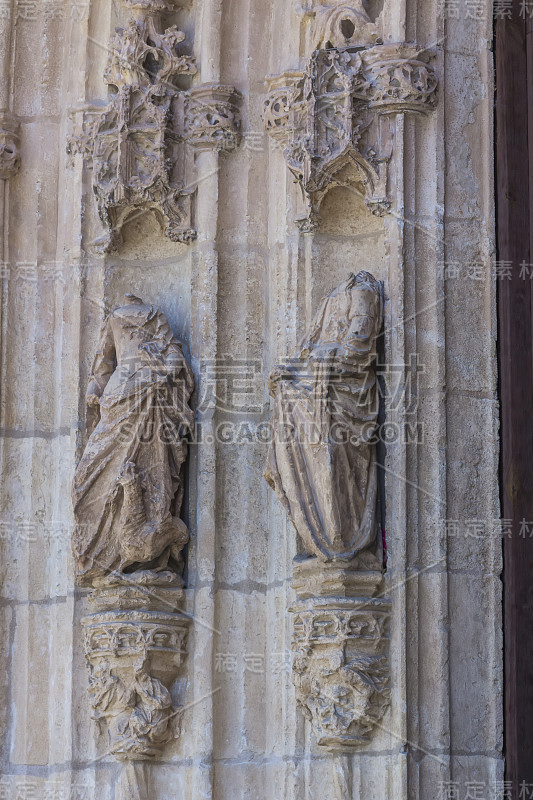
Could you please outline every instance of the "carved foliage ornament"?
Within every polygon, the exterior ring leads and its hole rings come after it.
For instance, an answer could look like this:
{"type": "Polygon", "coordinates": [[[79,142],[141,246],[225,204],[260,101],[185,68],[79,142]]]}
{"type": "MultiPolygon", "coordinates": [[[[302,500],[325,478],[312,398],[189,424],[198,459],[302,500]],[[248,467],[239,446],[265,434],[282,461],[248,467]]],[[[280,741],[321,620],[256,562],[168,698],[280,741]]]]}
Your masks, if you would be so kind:
{"type": "Polygon", "coordinates": [[[381,41],[381,31],[379,23],[372,22],[361,0],[353,0],[349,3],[344,3],[337,0],[304,0],[297,5],[297,10],[305,16],[314,17],[315,21],[313,43],[313,49],[368,45],[381,41]]]}
{"type": "Polygon", "coordinates": [[[237,96],[233,87],[229,86],[210,84],[205,84],[190,90],[187,97],[186,106],[186,126],[188,142],[198,150],[207,149],[213,149],[221,151],[233,150],[238,145],[240,133],[239,109],[237,103],[237,96]]]}
{"type": "Polygon", "coordinates": [[[332,186],[347,181],[346,168],[350,168],[362,185],[366,204],[373,213],[381,214],[391,206],[387,190],[387,168],[391,150],[379,152],[375,140],[381,136],[376,126],[384,115],[401,112],[427,113],[435,106],[437,81],[429,63],[429,54],[409,45],[376,45],[368,47],[334,47],[315,50],[305,72],[289,72],[267,80],[269,91],[264,106],[264,121],[266,129],[283,147],[287,164],[301,185],[308,203],[308,227],[312,228],[316,221],[323,197],[332,186]]]}
{"type": "MultiPolygon", "coordinates": [[[[110,105],[91,126],[90,133],[94,191],[97,199],[100,218],[106,229],[104,236],[95,243],[95,249],[104,252],[120,247],[122,226],[134,215],[153,209],[168,237],[175,241],[188,243],[195,238],[191,204],[195,186],[192,152],[187,145],[229,150],[238,144],[240,126],[237,107],[237,94],[232,87],[206,85],[187,92],[184,81],[189,81],[197,72],[194,59],[181,51],[186,35],[173,25],[162,31],[158,13],[174,6],[164,0],[139,0],[125,5],[137,14],[124,27],[117,29],[111,43],[111,51],[104,78],[111,90],[110,105]]],[[[81,132],[68,144],[71,154],[82,149],[84,136],[81,132]],[[82,143],[78,148],[76,138],[82,143]]]]}

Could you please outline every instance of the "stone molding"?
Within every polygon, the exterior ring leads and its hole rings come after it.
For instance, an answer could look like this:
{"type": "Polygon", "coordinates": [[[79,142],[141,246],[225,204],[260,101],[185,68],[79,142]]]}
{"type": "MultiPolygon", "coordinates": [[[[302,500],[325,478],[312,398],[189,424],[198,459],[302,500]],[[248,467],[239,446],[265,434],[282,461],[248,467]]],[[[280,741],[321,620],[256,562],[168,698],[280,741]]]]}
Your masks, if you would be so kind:
{"type": "Polygon", "coordinates": [[[307,205],[307,212],[296,221],[304,232],[317,230],[320,206],[325,195],[334,185],[359,184],[367,206],[372,213],[382,215],[391,207],[391,198],[388,186],[388,165],[394,144],[392,140],[375,144],[384,137],[375,130],[381,116],[399,113],[429,113],[437,102],[437,79],[429,63],[430,53],[413,45],[376,45],[369,46],[317,49],[312,55],[305,70],[288,72],[266,79],[268,93],[264,102],[264,122],[266,130],[283,147],[286,163],[302,187],[307,205]],[[352,180],[346,177],[347,171],[357,177],[352,180]]]}
{"type": "Polygon", "coordinates": [[[12,115],[6,112],[0,112],[0,180],[8,180],[16,175],[20,169],[19,132],[19,123],[12,115]]]}
{"type": "Polygon", "coordinates": [[[185,83],[198,73],[194,58],[181,52],[187,36],[174,25],[163,29],[162,12],[174,9],[176,5],[165,0],[123,0],[132,15],[125,27],[117,28],[111,41],[110,56],[103,78],[111,90],[109,104],[105,110],[73,133],[66,148],[71,156],[81,153],[93,169],[93,188],[97,199],[99,216],[105,228],[105,234],[92,245],[95,252],[104,253],[118,250],[122,242],[121,228],[133,216],[153,209],[166,235],[172,240],[188,244],[196,238],[192,206],[196,183],[192,154],[195,149],[233,150],[238,144],[240,127],[237,92],[231,87],[213,84],[187,89],[185,83]]]}

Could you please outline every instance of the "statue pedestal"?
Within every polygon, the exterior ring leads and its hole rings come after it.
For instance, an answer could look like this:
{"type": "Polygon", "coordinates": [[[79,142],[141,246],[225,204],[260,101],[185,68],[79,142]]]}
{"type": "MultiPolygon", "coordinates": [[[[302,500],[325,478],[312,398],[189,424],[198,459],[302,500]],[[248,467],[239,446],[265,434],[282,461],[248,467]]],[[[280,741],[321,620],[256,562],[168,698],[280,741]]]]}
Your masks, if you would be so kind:
{"type": "Polygon", "coordinates": [[[379,724],[389,703],[388,625],[392,601],[382,596],[383,576],[380,570],[366,569],[361,557],[351,562],[321,562],[315,558],[295,562],[293,584],[298,600],[290,609],[293,615],[293,681],[297,690],[297,698],[306,716],[311,722],[319,745],[333,751],[349,751],[368,743],[371,731],[379,724]]]}
{"type": "Polygon", "coordinates": [[[147,571],[126,575],[112,576],[98,581],[89,599],[96,611],[83,619],[86,658],[89,670],[89,689],[94,718],[102,731],[107,731],[107,748],[119,760],[144,760],[160,756],[165,744],[179,735],[180,710],[173,707],[170,690],[186,655],[186,643],[190,620],[182,611],[184,596],[181,579],[171,573],[151,573],[147,571]]]}

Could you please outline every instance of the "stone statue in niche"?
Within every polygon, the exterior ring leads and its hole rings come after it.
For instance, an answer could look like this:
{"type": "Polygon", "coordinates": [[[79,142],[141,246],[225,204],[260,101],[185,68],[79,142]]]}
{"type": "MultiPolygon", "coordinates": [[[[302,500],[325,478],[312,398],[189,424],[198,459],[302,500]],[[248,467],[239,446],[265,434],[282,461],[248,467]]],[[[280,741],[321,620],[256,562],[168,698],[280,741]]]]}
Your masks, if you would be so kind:
{"type": "Polygon", "coordinates": [[[189,537],[187,527],[180,517],[184,486],[183,468],[187,453],[187,439],[193,427],[193,413],[188,404],[195,380],[164,314],[133,295],[127,293],[124,305],[114,310],[105,321],[87,392],[89,440],[75,474],[73,496],[76,525],[73,543],[80,585],[93,585],[95,580],[114,574],[131,573],[143,570],[180,572],[182,564],[181,552],[189,537]]]}
{"type": "Polygon", "coordinates": [[[306,554],[322,561],[350,561],[363,551],[372,568],[381,569],[381,541],[377,534],[377,469],[375,440],[379,403],[375,366],[377,337],[381,329],[383,312],[381,284],[370,274],[362,271],[356,276],[352,274],[324,300],[303,343],[299,358],[295,362],[275,368],[269,379],[269,387],[274,400],[274,436],[269,455],[265,477],[282,502],[303,543],[306,554]]]}
{"type": "Polygon", "coordinates": [[[276,367],[269,378],[269,387],[274,399],[274,435],[265,472],[266,479],[279,496],[303,544],[305,555],[295,558],[292,586],[297,599],[289,609],[293,614],[293,678],[297,701],[310,723],[319,746],[332,751],[351,751],[366,745],[390,703],[388,647],[391,602],[383,596],[382,543],[377,524],[377,475],[376,438],[379,404],[376,370],[376,341],[382,327],[383,303],[381,284],[368,272],[361,271],[337,287],[323,302],[301,346],[300,356],[288,365],[276,367]]]}

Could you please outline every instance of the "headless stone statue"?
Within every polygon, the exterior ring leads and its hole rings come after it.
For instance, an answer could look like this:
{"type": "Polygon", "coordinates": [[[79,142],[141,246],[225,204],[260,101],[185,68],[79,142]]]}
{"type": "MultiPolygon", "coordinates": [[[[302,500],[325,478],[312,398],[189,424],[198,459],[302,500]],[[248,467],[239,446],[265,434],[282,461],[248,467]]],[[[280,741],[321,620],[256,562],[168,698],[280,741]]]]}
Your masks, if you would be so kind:
{"type": "Polygon", "coordinates": [[[183,495],[183,467],[187,453],[187,439],[193,427],[193,414],[188,404],[194,385],[192,373],[164,315],[135,296],[126,294],[126,304],[112,311],[104,325],[87,392],[89,440],[74,477],[73,496],[76,527],[73,543],[80,583],[90,585],[94,580],[108,575],[145,569],[162,570],[170,566],[179,571],[180,554],[189,537],[186,525],[179,517],[183,495]]]}
{"type": "Polygon", "coordinates": [[[376,340],[382,325],[382,298],[380,283],[368,272],[360,272],[336,288],[323,302],[302,345],[299,358],[289,364],[275,368],[269,379],[269,387],[274,399],[274,439],[270,450],[265,478],[278,495],[302,540],[306,553],[323,561],[350,560],[363,551],[379,551],[376,517],[377,495],[376,433],[379,403],[375,370],[376,340]]]}

